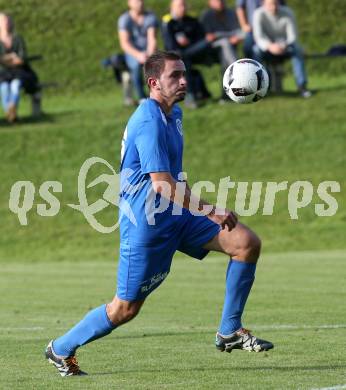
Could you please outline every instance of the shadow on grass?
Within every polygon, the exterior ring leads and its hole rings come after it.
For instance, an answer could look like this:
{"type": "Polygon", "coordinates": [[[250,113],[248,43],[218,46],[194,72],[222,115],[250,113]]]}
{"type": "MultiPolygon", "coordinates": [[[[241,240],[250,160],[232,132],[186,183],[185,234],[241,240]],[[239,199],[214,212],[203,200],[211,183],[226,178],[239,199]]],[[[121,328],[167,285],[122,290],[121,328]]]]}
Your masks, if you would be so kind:
{"type": "Polygon", "coordinates": [[[0,118],[0,128],[7,129],[15,128],[27,125],[44,124],[57,122],[57,120],[61,118],[70,116],[76,113],[78,111],[72,110],[51,114],[52,113],[44,113],[38,117],[34,117],[30,115],[20,116],[15,123],[8,123],[5,118],[0,118]]]}
{"type": "MultiPolygon", "coordinates": [[[[191,328],[191,330],[183,331],[184,332],[178,331],[148,333],[125,335],[117,335],[117,339],[124,339],[122,340],[131,339],[136,339],[149,338],[178,336],[201,335],[210,335],[214,336],[216,333],[211,330],[200,330],[191,328]]],[[[300,329],[299,327],[290,329],[285,328],[285,329],[279,327],[275,328],[266,329],[266,331],[270,330],[270,332],[283,332],[281,331],[289,332],[287,331],[294,332],[307,331],[314,332],[325,331],[329,330],[328,328],[324,329],[318,326],[307,329],[302,326],[300,329]]],[[[344,326],[340,326],[340,328],[344,328],[344,326]]],[[[264,329],[259,329],[262,331],[264,329]]]]}
{"type": "MultiPolygon", "coordinates": [[[[288,90],[280,92],[268,92],[264,99],[274,99],[279,97],[284,98],[302,100],[310,100],[308,99],[303,99],[300,95],[298,91],[288,90]]],[[[311,90],[312,94],[312,98],[321,92],[328,92],[341,91],[346,90],[346,84],[342,84],[338,86],[322,86],[311,90]]],[[[220,104],[220,97],[213,97],[208,100],[202,102],[199,107],[202,107],[211,104],[220,104]]],[[[222,105],[237,104],[230,99],[222,100],[222,105]]]]}
{"type": "MultiPolygon", "coordinates": [[[[337,370],[343,370],[346,368],[346,364],[341,365],[329,364],[331,365],[297,366],[276,366],[272,365],[264,366],[252,367],[244,366],[228,367],[227,370],[242,371],[248,372],[249,370],[254,371],[266,371],[289,372],[295,370],[302,372],[316,371],[337,370]]],[[[138,373],[155,373],[162,372],[162,368],[154,369],[146,369],[140,368],[136,370],[132,369],[116,370],[112,372],[98,372],[90,373],[91,375],[100,376],[123,374],[138,373]]],[[[165,368],[164,371],[167,372],[191,372],[189,371],[198,372],[220,372],[220,373],[225,371],[225,367],[200,367],[178,368],[165,368]]]]}

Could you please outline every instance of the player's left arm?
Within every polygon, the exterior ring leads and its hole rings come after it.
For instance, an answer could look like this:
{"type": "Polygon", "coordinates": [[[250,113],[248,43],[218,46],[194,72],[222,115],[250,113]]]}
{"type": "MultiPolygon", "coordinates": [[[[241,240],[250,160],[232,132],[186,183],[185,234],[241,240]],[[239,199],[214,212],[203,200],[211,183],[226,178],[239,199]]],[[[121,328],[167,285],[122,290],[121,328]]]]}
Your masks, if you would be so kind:
{"type": "Polygon", "coordinates": [[[154,172],[150,174],[154,191],[169,200],[184,208],[189,210],[194,213],[200,213],[205,215],[223,228],[227,227],[229,231],[234,228],[237,223],[237,215],[231,211],[225,210],[219,210],[213,205],[201,199],[193,194],[187,183],[177,182],[169,172],[154,172]],[[210,211],[203,212],[206,205],[210,211]]]}
{"type": "Polygon", "coordinates": [[[199,203],[200,208],[202,211],[205,205],[208,208],[212,207],[210,212],[206,216],[216,223],[221,225],[223,229],[227,226],[229,231],[233,229],[236,225],[238,221],[238,218],[236,213],[230,210],[218,208],[210,203],[200,198],[197,198],[192,192],[187,182],[186,183],[186,188],[191,193],[190,197],[196,198],[199,203]]]}

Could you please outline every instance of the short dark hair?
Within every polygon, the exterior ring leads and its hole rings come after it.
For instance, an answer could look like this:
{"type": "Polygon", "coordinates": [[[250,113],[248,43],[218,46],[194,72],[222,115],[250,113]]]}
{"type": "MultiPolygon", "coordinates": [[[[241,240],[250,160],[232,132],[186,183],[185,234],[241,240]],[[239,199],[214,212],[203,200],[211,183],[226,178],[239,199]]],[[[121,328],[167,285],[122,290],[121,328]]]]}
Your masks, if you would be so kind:
{"type": "Polygon", "coordinates": [[[157,51],[148,58],[144,64],[144,73],[145,83],[147,84],[149,77],[159,78],[163,71],[165,66],[165,62],[168,60],[176,61],[177,60],[181,60],[181,56],[177,53],[173,51],[157,51]]]}

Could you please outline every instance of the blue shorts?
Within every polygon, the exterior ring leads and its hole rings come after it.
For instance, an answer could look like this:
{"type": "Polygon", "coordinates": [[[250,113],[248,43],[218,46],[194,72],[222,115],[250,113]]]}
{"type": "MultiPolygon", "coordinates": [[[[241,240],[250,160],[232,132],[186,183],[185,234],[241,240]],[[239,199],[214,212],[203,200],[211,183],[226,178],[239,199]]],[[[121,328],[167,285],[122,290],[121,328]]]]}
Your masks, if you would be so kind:
{"type": "Polygon", "coordinates": [[[128,301],[142,300],[162,283],[169,273],[173,256],[177,250],[197,259],[202,259],[210,252],[202,247],[205,244],[218,234],[220,230],[220,226],[204,216],[194,216],[188,212],[188,215],[178,227],[177,225],[167,239],[167,235],[161,240],[157,239],[154,243],[143,244],[133,243],[120,243],[120,256],[118,268],[117,287],[116,295],[121,299],[128,301]]]}

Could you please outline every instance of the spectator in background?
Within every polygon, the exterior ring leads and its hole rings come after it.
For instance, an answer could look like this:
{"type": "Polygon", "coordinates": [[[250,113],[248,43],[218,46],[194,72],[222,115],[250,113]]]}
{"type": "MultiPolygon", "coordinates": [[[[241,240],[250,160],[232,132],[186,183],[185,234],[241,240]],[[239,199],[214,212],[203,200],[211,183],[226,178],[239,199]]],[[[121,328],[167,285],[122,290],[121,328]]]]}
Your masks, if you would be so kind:
{"type": "MultiPolygon", "coordinates": [[[[245,34],[244,45],[244,49],[243,47],[245,57],[249,58],[253,58],[253,53],[252,49],[255,44],[252,31],[253,19],[253,15],[256,9],[262,5],[262,0],[236,0],[236,12],[240,26],[245,34]]],[[[281,5],[285,5],[285,1],[281,0],[280,3],[281,5]]]]}
{"type": "MultiPolygon", "coordinates": [[[[219,59],[222,67],[221,71],[224,72],[227,67],[237,59],[236,47],[243,39],[244,35],[241,30],[234,10],[227,7],[225,0],[208,0],[208,9],[204,11],[201,17],[201,22],[206,33],[206,39],[211,43],[212,47],[218,49],[219,59]]],[[[222,100],[228,101],[224,91],[222,91],[222,100]]]]}
{"type": "Polygon", "coordinates": [[[305,70],[304,60],[302,50],[297,42],[297,31],[295,19],[293,12],[289,7],[284,6],[280,6],[278,0],[263,0],[263,6],[254,11],[253,20],[253,32],[255,41],[254,52],[255,60],[261,61],[273,62],[287,58],[292,58],[293,71],[298,88],[302,97],[307,98],[311,96],[311,92],[307,88],[307,78],[305,70]]]}
{"type": "Polygon", "coordinates": [[[158,25],[158,21],[154,13],[145,10],[143,0],[128,0],[128,11],[121,15],[118,21],[118,25],[120,45],[125,54],[125,60],[131,74],[131,78],[140,102],[146,97],[143,84],[142,73],[142,66],[148,57],[156,51],[157,47],[157,41],[156,37],[158,25]]]}
{"type": "Polygon", "coordinates": [[[1,13],[0,16],[0,86],[2,105],[6,115],[6,119],[11,123],[17,119],[17,109],[20,98],[20,93],[21,81],[16,71],[19,66],[23,65],[26,54],[24,40],[19,36],[14,34],[13,29],[13,24],[12,20],[8,15],[1,13]]]}
{"type": "Polygon", "coordinates": [[[27,93],[31,95],[32,102],[33,116],[37,116],[41,115],[41,96],[40,87],[36,73],[32,70],[27,61],[27,53],[24,39],[15,33],[12,18],[3,13],[0,13],[0,88],[2,105],[6,115],[6,119],[11,123],[17,119],[17,112],[20,99],[20,89],[23,88],[27,93]]]}
{"type": "Polygon", "coordinates": [[[197,70],[192,68],[193,64],[200,63],[205,63],[210,48],[210,44],[207,40],[202,26],[197,19],[187,14],[187,5],[185,0],[171,0],[170,5],[170,13],[164,16],[162,20],[162,33],[164,42],[165,50],[176,51],[181,55],[186,67],[186,73],[188,84],[187,95],[185,99],[185,106],[192,108],[196,108],[198,99],[210,98],[210,94],[206,88],[201,73],[197,70]]]}

